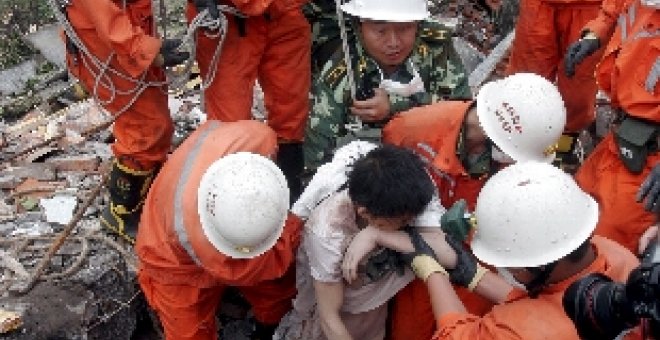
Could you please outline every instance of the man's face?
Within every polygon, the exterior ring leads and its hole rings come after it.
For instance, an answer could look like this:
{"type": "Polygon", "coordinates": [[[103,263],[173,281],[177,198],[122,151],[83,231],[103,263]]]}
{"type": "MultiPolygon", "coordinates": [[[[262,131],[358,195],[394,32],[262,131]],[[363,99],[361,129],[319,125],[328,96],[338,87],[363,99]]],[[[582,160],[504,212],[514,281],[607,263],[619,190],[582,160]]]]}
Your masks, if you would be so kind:
{"type": "Polygon", "coordinates": [[[383,68],[395,68],[402,64],[412,51],[415,42],[418,26],[416,22],[403,22],[405,23],[365,20],[360,24],[360,35],[367,53],[383,68]]]}
{"type": "Polygon", "coordinates": [[[472,107],[466,116],[466,144],[468,152],[476,154],[480,153],[484,151],[487,145],[487,136],[485,132],[481,126],[479,122],[478,116],[476,112],[476,107],[472,107]]]}

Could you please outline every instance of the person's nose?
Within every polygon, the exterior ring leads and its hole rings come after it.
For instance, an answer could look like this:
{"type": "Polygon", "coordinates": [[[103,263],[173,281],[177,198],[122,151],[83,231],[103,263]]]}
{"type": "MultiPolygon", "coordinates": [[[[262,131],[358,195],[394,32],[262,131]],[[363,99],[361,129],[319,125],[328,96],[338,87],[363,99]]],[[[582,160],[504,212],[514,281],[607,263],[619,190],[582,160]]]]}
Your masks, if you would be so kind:
{"type": "Polygon", "coordinates": [[[386,40],[386,46],[389,48],[394,49],[398,49],[401,43],[401,40],[399,36],[396,31],[392,30],[387,33],[386,40]]]}

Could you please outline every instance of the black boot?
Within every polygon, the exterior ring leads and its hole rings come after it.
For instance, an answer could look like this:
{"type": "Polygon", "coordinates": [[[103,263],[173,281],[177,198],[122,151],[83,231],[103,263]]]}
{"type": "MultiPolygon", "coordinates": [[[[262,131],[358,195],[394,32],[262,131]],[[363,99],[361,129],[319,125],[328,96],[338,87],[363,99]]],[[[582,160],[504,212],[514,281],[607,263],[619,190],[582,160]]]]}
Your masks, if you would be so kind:
{"type": "Polygon", "coordinates": [[[304,168],[304,163],[302,143],[284,143],[279,145],[276,163],[285,175],[290,191],[290,204],[293,204],[298,198],[302,192],[301,176],[304,168]]]}
{"type": "Polygon", "coordinates": [[[110,175],[108,186],[110,201],[101,214],[100,220],[102,225],[117,234],[121,236],[129,242],[134,243],[137,231],[141,213],[145,198],[154,176],[155,170],[143,171],[135,170],[119,163],[119,161],[115,159],[110,175]]]}

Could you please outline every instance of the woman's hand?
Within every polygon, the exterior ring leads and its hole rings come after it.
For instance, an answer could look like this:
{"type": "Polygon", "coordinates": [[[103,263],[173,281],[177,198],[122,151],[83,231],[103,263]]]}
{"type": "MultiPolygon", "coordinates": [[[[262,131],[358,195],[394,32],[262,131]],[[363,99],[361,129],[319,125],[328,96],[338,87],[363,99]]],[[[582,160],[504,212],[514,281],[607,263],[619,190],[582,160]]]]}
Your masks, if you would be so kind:
{"type": "Polygon", "coordinates": [[[362,261],[363,258],[377,247],[378,243],[377,242],[379,230],[376,228],[371,226],[367,226],[355,235],[351,241],[344,255],[342,266],[343,277],[350,285],[357,277],[358,264],[362,261]]]}

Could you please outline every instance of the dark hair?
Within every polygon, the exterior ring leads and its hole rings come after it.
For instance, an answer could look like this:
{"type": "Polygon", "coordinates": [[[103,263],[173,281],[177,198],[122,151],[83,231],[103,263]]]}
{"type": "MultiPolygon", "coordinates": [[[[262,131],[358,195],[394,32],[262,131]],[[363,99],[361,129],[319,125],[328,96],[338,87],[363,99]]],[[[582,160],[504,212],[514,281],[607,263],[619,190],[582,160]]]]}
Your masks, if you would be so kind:
{"type": "Polygon", "coordinates": [[[348,177],[348,194],[353,203],[366,208],[369,213],[376,217],[397,217],[409,214],[416,215],[422,212],[431,199],[434,191],[434,185],[421,159],[411,151],[400,147],[389,145],[383,145],[371,151],[364,157],[356,161],[348,177]]]}

